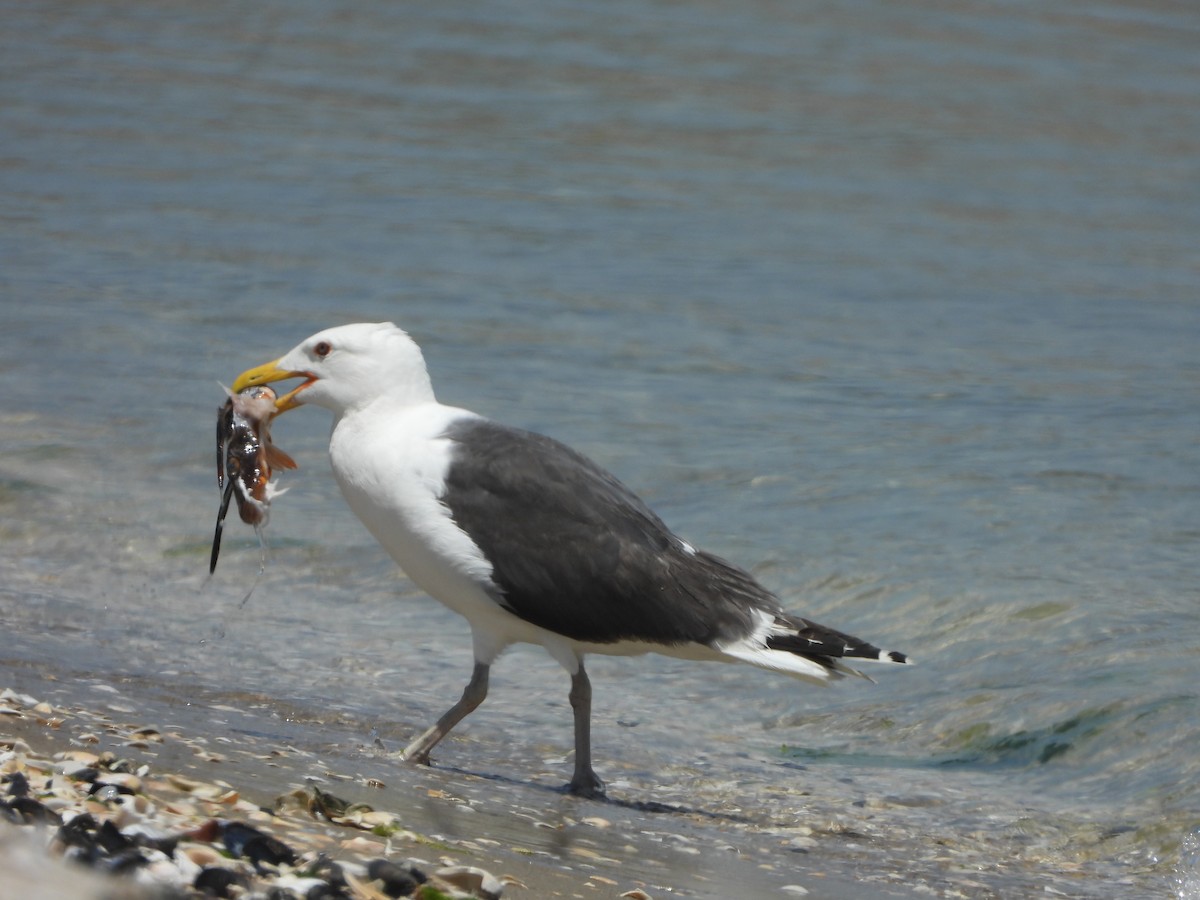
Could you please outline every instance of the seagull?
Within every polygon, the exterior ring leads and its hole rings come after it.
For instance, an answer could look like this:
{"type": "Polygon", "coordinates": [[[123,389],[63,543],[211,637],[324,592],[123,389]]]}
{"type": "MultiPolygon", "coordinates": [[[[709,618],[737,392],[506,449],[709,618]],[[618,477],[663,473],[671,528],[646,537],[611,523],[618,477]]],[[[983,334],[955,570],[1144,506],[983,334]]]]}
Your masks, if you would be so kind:
{"type": "Polygon", "coordinates": [[[316,333],[278,359],[242,373],[232,385],[234,394],[253,386],[300,378],[304,381],[275,400],[277,414],[309,403],[334,413],[328,453],[333,473],[347,504],[416,586],[469,621],[475,666],[460,699],[399,755],[404,760],[429,765],[431,750],[487,697],[490,668],[505,648],[520,641],[540,645],[569,673],[575,747],[573,776],[565,790],[580,797],[604,798],[604,785],[593,769],[590,734],[592,689],[584,664],[586,654],[637,655],[652,652],[685,659],[748,663],[817,684],[857,672],[844,659],[907,664],[906,654],[880,649],[860,639],[784,611],[780,600],[742,569],[679,538],[639,497],[592,460],[554,439],[437,402],[420,346],[391,322],[343,325],[316,333]]]}

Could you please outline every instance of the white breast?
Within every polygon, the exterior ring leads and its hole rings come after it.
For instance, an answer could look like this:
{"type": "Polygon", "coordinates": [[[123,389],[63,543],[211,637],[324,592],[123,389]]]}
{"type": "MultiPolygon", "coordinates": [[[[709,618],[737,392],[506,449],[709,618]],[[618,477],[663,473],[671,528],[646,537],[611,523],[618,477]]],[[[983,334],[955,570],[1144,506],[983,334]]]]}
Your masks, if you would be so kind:
{"type": "Polygon", "coordinates": [[[546,632],[508,613],[492,598],[492,566],[469,536],[452,520],[448,508],[440,501],[451,462],[452,442],[442,436],[451,423],[476,414],[434,403],[389,410],[380,403],[347,414],[335,422],[330,442],[330,457],[334,475],[349,506],[409,577],[422,590],[471,622],[478,657],[494,657],[507,645],[518,640],[540,643],[546,632]]]}
{"type": "Polygon", "coordinates": [[[391,411],[377,408],[376,404],[336,421],[330,443],[330,457],[334,475],[348,504],[382,545],[418,585],[448,605],[469,586],[472,592],[490,581],[492,567],[468,536],[452,522],[447,509],[440,501],[451,459],[451,442],[441,436],[449,423],[473,414],[435,404],[428,404],[391,411]]]}

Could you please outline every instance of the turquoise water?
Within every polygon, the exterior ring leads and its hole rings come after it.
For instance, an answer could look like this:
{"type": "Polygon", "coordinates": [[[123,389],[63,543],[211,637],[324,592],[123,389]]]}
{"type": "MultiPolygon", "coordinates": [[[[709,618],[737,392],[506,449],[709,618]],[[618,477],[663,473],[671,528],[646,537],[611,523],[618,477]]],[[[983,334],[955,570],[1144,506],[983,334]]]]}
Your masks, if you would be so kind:
{"type": "MultiPolygon", "coordinates": [[[[33,665],[255,694],[263,702],[343,711],[348,729],[399,743],[456,697],[470,670],[466,628],[407,586],[340,502],[323,458],[324,413],[303,409],[276,425],[277,440],[302,464],[272,514],[269,567],[242,608],[260,562],[253,534],[230,528],[216,579],[203,583],[216,502],[211,433],[222,382],[330,323],[393,318],[424,345],[440,399],[567,440],[618,473],[689,540],[748,566],[798,611],[913,655],[919,666],[821,692],[752,671],[655,659],[595,662],[597,769],[628,789],[695,790],[714,807],[735,801],[775,823],[801,813],[766,788],[821,783],[813,815],[908,791],[930,802],[899,807],[888,827],[922,846],[970,825],[997,848],[977,877],[1000,894],[1016,891],[1011,855],[1079,896],[1158,896],[1179,882],[1180,846],[1200,824],[1198,663],[1200,160],[1200,13],[1160,4],[851,4],[805,8],[765,3],[626,3],[327,7],[324,3],[5,5],[0,58],[0,287],[3,309],[0,607],[12,633],[3,662],[11,680],[33,665]]],[[[489,704],[467,723],[453,762],[519,779],[568,747],[565,677],[534,650],[500,663],[489,704]]],[[[900,837],[874,860],[902,872],[912,850],[900,837]]]]}

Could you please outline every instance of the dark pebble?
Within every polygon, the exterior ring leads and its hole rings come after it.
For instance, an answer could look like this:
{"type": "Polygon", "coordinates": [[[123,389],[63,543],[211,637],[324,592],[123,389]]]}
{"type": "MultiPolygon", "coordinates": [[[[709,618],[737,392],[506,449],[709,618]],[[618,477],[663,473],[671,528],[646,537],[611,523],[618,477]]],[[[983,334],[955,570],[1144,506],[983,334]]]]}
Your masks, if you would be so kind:
{"type": "Polygon", "coordinates": [[[61,825],[61,818],[58,813],[48,808],[34,798],[24,796],[16,797],[4,804],[17,818],[13,820],[19,824],[50,825],[61,825]]]}
{"type": "Polygon", "coordinates": [[[222,839],[228,851],[236,857],[242,857],[250,860],[260,873],[264,865],[278,866],[282,863],[293,864],[297,858],[296,853],[284,842],[248,825],[238,822],[222,822],[221,827],[222,839]]]}
{"type": "Polygon", "coordinates": [[[5,821],[16,825],[23,824],[23,818],[14,810],[8,802],[0,799],[0,821],[5,821]]]}
{"type": "Polygon", "coordinates": [[[263,865],[277,866],[284,863],[293,865],[297,859],[297,855],[287,844],[276,838],[266,835],[246,841],[243,850],[243,855],[250,860],[257,870],[261,871],[263,865]]]}
{"type": "Polygon", "coordinates": [[[335,890],[340,895],[347,892],[348,888],[343,869],[340,864],[321,853],[309,868],[307,873],[312,877],[323,879],[329,887],[335,890]]]}
{"type": "Polygon", "coordinates": [[[125,873],[147,862],[141,847],[127,837],[109,820],[100,823],[90,814],[80,814],[58,829],[57,840],[67,848],[67,856],[74,861],[113,873],[125,873]]]}
{"type": "Polygon", "coordinates": [[[105,791],[109,794],[134,795],[134,791],[126,785],[118,784],[110,784],[100,779],[94,781],[88,791],[89,796],[94,796],[101,791],[105,791]]]}
{"type": "Polygon", "coordinates": [[[7,792],[8,796],[16,798],[25,797],[29,795],[29,783],[27,778],[22,772],[16,772],[5,776],[0,781],[0,783],[8,783],[9,787],[7,792]]]}
{"type": "Polygon", "coordinates": [[[97,845],[109,855],[114,855],[125,852],[134,846],[132,841],[120,832],[111,820],[105,820],[96,831],[94,838],[97,845]]]}
{"type": "Polygon", "coordinates": [[[174,856],[177,846],[181,839],[179,836],[170,836],[158,838],[154,838],[147,835],[135,835],[134,842],[139,846],[160,851],[165,855],[169,857],[174,856]]]}
{"type": "Polygon", "coordinates": [[[242,856],[245,845],[251,840],[265,836],[263,832],[249,825],[239,822],[222,822],[217,823],[222,840],[229,852],[236,857],[242,856]]]}
{"type": "Polygon", "coordinates": [[[239,887],[244,889],[249,887],[248,879],[239,873],[217,866],[203,868],[193,882],[193,887],[197,890],[206,895],[219,898],[228,898],[232,896],[232,888],[239,887]]]}
{"type": "Polygon", "coordinates": [[[60,828],[57,834],[57,839],[66,846],[94,846],[95,842],[92,835],[98,827],[96,819],[89,813],[84,813],[74,817],[60,828]]]}
{"type": "Polygon", "coordinates": [[[367,870],[369,879],[380,881],[383,892],[392,897],[401,897],[408,896],[421,884],[427,880],[425,875],[414,867],[405,867],[385,859],[376,859],[368,863],[367,870]]]}
{"type": "Polygon", "coordinates": [[[105,872],[115,875],[122,875],[130,873],[141,866],[146,865],[148,862],[141,849],[132,846],[127,849],[105,859],[96,867],[105,872]]]}

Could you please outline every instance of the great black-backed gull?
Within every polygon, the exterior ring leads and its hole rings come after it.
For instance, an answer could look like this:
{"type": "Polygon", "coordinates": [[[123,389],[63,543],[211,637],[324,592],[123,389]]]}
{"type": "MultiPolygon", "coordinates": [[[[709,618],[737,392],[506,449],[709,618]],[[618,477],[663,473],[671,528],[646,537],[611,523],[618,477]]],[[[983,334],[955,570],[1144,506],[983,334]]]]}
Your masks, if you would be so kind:
{"type": "Polygon", "coordinates": [[[568,789],[577,795],[601,797],[605,787],[592,768],[590,736],[591,686],[583,664],[586,653],[633,655],[651,651],[687,659],[745,662],[818,683],[855,671],[841,661],[846,658],[905,664],[907,657],[784,611],[779,600],[743,570],[678,538],[638,496],[591,460],[551,438],[496,423],[471,412],[437,403],[420,347],[392,323],[342,325],[315,334],[277,360],[242,373],[232,390],[295,378],[305,381],[276,400],[280,413],[306,403],[327,408],[335,414],[329,449],[333,473],[349,506],[416,585],[470,622],[475,669],[459,701],[403,751],[402,758],[428,764],[431,750],[486,697],[490,667],[506,647],[518,641],[540,644],[570,673],[575,743],[574,771],[568,789]]]}

